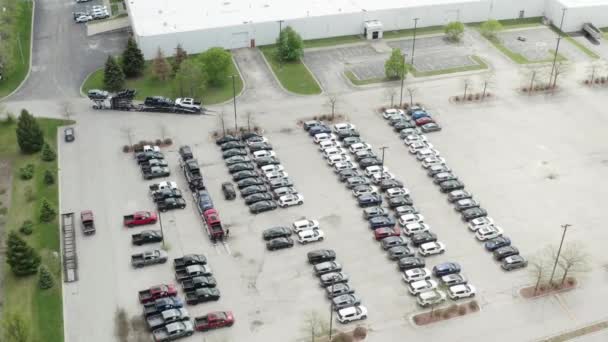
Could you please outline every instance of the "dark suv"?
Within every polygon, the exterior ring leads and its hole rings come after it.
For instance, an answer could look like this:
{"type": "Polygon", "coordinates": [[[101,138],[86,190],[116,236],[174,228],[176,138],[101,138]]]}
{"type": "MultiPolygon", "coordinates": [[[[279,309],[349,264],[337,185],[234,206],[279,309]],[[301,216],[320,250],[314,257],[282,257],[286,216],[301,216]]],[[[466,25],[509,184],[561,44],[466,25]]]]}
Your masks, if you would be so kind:
{"type": "Polygon", "coordinates": [[[222,184],[222,191],[226,200],[232,200],[236,198],[236,193],[233,185],[229,182],[225,182],[223,183],[222,184]]]}
{"type": "Polygon", "coordinates": [[[322,250],[317,250],[309,252],[308,251],[307,257],[310,264],[317,264],[323,262],[330,261],[334,261],[336,258],[336,254],[333,250],[321,249],[322,250]]]}

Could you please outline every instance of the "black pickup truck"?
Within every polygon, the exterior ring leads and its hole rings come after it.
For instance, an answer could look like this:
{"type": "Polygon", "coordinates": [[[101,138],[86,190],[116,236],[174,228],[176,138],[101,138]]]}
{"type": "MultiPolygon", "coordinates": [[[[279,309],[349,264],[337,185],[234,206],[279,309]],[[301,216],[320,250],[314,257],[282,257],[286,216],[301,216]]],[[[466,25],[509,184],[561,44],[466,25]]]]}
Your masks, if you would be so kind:
{"type": "Polygon", "coordinates": [[[140,233],[132,235],[132,243],[135,245],[139,246],[145,244],[155,243],[160,242],[163,240],[163,236],[160,231],[152,230],[145,230],[140,233]]]}
{"type": "Polygon", "coordinates": [[[188,266],[197,265],[203,265],[207,264],[207,260],[205,256],[201,254],[187,254],[180,258],[178,258],[174,259],[174,266],[175,270],[178,270],[183,269],[188,266]]]}
{"type": "Polygon", "coordinates": [[[147,163],[149,160],[154,159],[164,159],[164,157],[163,153],[159,152],[151,151],[147,151],[145,152],[135,153],[135,158],[139,164],[147,163]]]}
{"type": "Polygon", "coordinates": [[[161,201],[157,202],[157,209],[162,212],[164,212],[168,210],[177,209],[183,209],[186,207],[186,203],[184,199],[182,198],[166,198],[161,201]]]}
{"type": "Polygon", "coordinates": [[[190,292],[195,290],[199,288],[213,288],[217,286],[217,283],[214,277],[210,276],[200,276],[189,279],[183,280],[181,284],[185,292],[190,292]]]}
{"type": "Polygon", "coordinates": [[[162,189],[164,190],[159,190],[152,193],[152,198],[154,202],[159,202],[164,200],[167,198],[182,198],[182,194],[181,190],[177,189],[162,189]]]}
{"type": "Polygon", "coordinates": [[[142,167],[142,175],[145,180],[164,177],[170,176],[170,169],[167,167],[155,166],[153,166],[148,168],[146,167],[142,167]]]}

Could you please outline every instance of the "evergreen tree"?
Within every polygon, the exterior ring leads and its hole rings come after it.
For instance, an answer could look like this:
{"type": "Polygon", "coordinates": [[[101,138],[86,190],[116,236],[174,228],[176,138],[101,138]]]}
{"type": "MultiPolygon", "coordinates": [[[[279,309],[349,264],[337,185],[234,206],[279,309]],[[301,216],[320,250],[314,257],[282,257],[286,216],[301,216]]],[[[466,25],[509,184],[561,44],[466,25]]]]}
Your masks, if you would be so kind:
{"type": "Polygon", "coordinates": [[[44,174],[44,182],[46,185],[50,185],[54,184],[55,180],[53,173],[51,170],[46,170],[44,174]]]}
{"type": "Polygon", "coordinates": [[[125,49],[122,56],[122,69],[125,75],[130,78],[138,76],[142,74],[144,70],[145,64],[144,57],[140,49],[138,48],[137,44],[133,38],[129,38],[125,49]]]}
{"type": "Polygon", "coordinates": [[[39,275],[38,284],[40,289],[49,289],[53,287],[54,285],[54,280],[52,275],[48,269],[45,265],[41,265],[39,269],[39,275]]]}
{"type": "Polygon", "coordinates": [[[10,231],[8,235],[6,258],[9,265],[14,275],[19,276],[28,276],[36,273],[40,264],[41,259],[37,252],[32,248],[14,231],[10,231]]]}
{"type": "Polygon", "coordinates": [[[186,60],[188,56],[187,52],[182,48],[181,44],[178,44],[176,48],[175,54],[173,60],[172,67],[172,71],[173,75],[176,75],[179,70],[181,66],[182,62],[186,60]]]}
{"type": "Polygon", "coordinates": [[[43,199],[42,204],[40,209],[40,213],[39,218],[40,222],[50,222],[54,219],[56,215],[56,211],[52,207],[49,202],[45,199],[43,199]]]}
{"type": "Polygon", "coordinates": [[[55,160],[56,156],[55,152],[54,152],[48,144],[49,143],[45,143],[43,146],[41,157],[42,160],[47,162],[55,160]]]}
{"type": "Polygon", "coordinates": [[[152,70],[154,74],[159,80],[163,81],[167,80],[169,76],[171,71],[171,67],[165,58],[160,48],[158,48],[156,56],[152,63],[152,70]]]}
{"type": "Polygon", "coordinates": [[[105,66],[104,73],[104,77],[103,81],[105,89],[111,91],[116,91],[120,90],[124,88],[125,80],[125,76],[122,70],[116,61],[112,56],[108,56],[105,66]]]}
{"type": "Polygon", "coordinates": [[[23,109],[19,117],[16,132],[18,145],[23,153],[34,153],[40,151],[44,143],[44,138],[43,133],[36,120],[27,110],[23,109]]]}

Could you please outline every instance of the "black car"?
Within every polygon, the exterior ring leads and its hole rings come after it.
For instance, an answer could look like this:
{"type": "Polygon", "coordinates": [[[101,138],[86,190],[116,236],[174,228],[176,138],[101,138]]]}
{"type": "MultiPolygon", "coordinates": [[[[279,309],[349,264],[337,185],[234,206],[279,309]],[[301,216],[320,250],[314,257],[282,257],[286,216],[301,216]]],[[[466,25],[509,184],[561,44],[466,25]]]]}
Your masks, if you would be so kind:
{"type": "Polygon", "coordinates": [[[396,179],[384,179],[386,180],[382,180],[379,184],[380,191],[384,191],[388,189],[395,188],[403,188],[404,186],[403,182],[400,181],[396,179]]]}
{"type": "Polygon", "coordinates": [[[493,255],[496,260],[502,260],[510,256],[519,255],[519,252],[517,248],[511,245],[508,246],[502,247],[501,247],[493,251],[493,255]]]}
{"type": "Polygon", "coordinates": [[[182,160],[186,161],[190,159],[193,159],[193,154],[190,146],[186,145],[184,145],[179,148],[178,152],[182,160]]]}
{"type": "Polygon", "coordinates": [[[267,242],[267,249],[272,251],[273,250],[288,248],[293,247],[294,243],[294,242],[291,238],[287,237],[282,237],[280,238],[276,238],[271,240],[267,242]]]}
{"type": "Polygon", "coordinates": [[[251,171],[253,170],[249,171],[242,171],[232,174],[233,180],[237,182],[243,179],[250,178],[258,177],[260,175],[255,171],[251,171]]]}
{"type": "Polygon", "coordinates": [[[406,246],[396,246],[388,249],[388,255],[391,260],[398,260],[407,257],[414,257],[415,253],[412,250],[406,246]]]}
{"type": "Polygon", "coordinates": [[[259,177],[252,177],[254,178],[249,178],[243,179],[237,182],[237,187],[240,189],[246,188],[255,185],[261,185],[265,184],[265,180],[263,178],[259,177]]]}
{"type": "Polygon", "coordinates": [[[190,292],[187,292],[185,296],[186,303],[190,305],[212,301],[216,301],[220,299],[220,291],[216,288],[212,288],[206,287],[208,288],[200,288],[190,292]]]}
{"type": "MultiPolygon", "coordinates": [[[[248,156],[238,155],[226,159],[224,160],[226,164],[228,167],[235,164],[242,163],[249,163],[252,161],[251,160],[248,156]]],[[[253,162],[252,165],[253,167],[253,162]]]]}
{"type": "Polygon", "coordinates": [[[371,194],[367,195],[362,195],[358,197],[357,198],[358,204],[359,206],[364,208],[366,207],[377,206],[381,205],[382,201],[382,198],[378,195],[374,195],[371,194]]]}
{"type": "Polygon", "coordinates": [[[475,207],[473,208],[467,209],[461,212],[461,216],[463,220],[467,222],[476,218],[483,217],[487,216],[487,211],[484,209],[479,207],[475,207]]]}
{"type": "Polygon", "coordinates": [[[391,228],[395,227],[396,223],[395,219],[389,216],[374,216],[376,217],[369,218],[368,221],[371,229],[376,230],[374,229],[383,228],[391,228]]]}
{"type": "Polygon", "coordinates": [[[394,129],[395,132],[399,132],[403,130],[404,129],[411,128],[415,128],[416,126],[415,124],[409,121],[403,120],[401,120],[393,125],[394,129]]]}
{"type": "Polygon", "coordinates": [[[394,208],[407,205],[412,206],[414,201],[410,198],[412,197],[401,195],[403,196],[398,196],[390,198],[388,201],[388,205],[390,208],[394,208]]]}
{"type": "Polygon", "coordinates": [[[491,252],[492,252],[502,247],[509,246],[511,245],[511,240],[507,237],[505,236],[501,236],[487,241],[484,245],[485,249],[491,252]]]}
{"type": "Polygon", "coordinates": [[[217,139],[216,142],[217,145],[222,145],[229,142],[235,142],[240,140],[236,137],[231,135],[226,135],[222,137],[217,139]]]}
{"type": "Polygon", "coordinates": [[[417,257],[405,257],[399,259],[397,265],[399,269],[403,271],[416,268],[421,268],[425,267],[425,261],[423,258],[417,257]]]}
{"type": "Polygon", "coordinates": [[[268,187],[264,185],[254,185],[241,189],[241,197],[245,197],[249,196],[253,194],[266,192],[268,191],[268,187]]]}
{"type": "Polygon", "coordinates": [[[243,142],[237,141],[230,141],[220,145],[222,151],[231,150],[229,149],[245,148],[246,146],[243,142]]]}
{"type": "Polygon", "coordinates": [[[260,143],[255,143],[251,144],[248,146],[250,151],[253,152],[264,150],[272,150],[273,148],[271,144],[266,142],[258,142],[260,143]]]}
{"type": "Polygon", "coordinates": [[[287,177],[288,178],[283,178],[272,180],[269,183],[271,189],[275,189],[283,187],[289,187],[293,186],[293,183],[291,179],[287,177]]]}
{"type": "Polygon", "coordinates": [[[354,154],[355,159],[357,162],[363,159],[368,158],[378,158],[378,157],[373,151],[367,150],[361,150],[363,151],[359,151],[354,154]]]}
{"type": "Polygon", "coordinates": [[[329,286],[324,289],[326,289],[327,297],[330,299],[347,294],[351,294],[355,292],[355,290],[345,283],[340,283],[332,286],[329,286]]]}
{"type": "Polygon", "coordinates": [[[365,185],[369,185],[370,182],[369,179],[363,176],[357,176],[353,177],[347,178],[345,182],[348,189],[352,189],[358,186],[365,185]]]}
{"type": "Polygon", "coordinates": [[[255,132],[245,132],[244,134],[243,132],[240,138],[242,139],[240,140],[246,141],[255,137],[261,137],[261,135],[255,132]]]}
{"type": "Polygon", "coordinates": [[[435,233],[428,231],[424,231],[426,232],[422,232],[415,234],[411,237],[411,241],[414,246],[417,247],[425,243],[438,241],[437,240],[437,236],[435,233]]]}
{"type": "Polygon", "coordinates": [[[334,261],[336,258],[336,253],[332,250],[325,249],[321,249],[319,250],[315,250],[307,253],[307,256],[309,263],[314,265],[320,263],[330,261],[334,261]]]}
{"type": "Polygon", "coordinates": [[[144,101],[144,105],[148,106],[163,107],[171,107],[175,104],[174,103],[171,99],[165,97],[159,96],[149,96],[151,97],[146,97],[144,101]]]}
{"type": "Polygon", "coordinates": [[[182,287],[185,292],[191,292],[196,290],[200,288],[214,288],[218,285],[216,279],[212,276],[198,276],[182,281],[182,287]]]}
{"type": "Polygon", "coordinates": [[[195,197],[198,207],[199,207],[201,212],[203,212],[209,209],[214,208],[213,202],[210,195],[208,191],[205,190],[201,190],[196,193],[195,197]]]}
{"type": "Polygon", "coordinates": [[[164,298],[159,298],[152,302],[144,304],[144,317],[149,317],[153,315],[159,314],[166,310],[172,309],[179,308],[183,307],[183,302],[180,298],[176,297],[166,297],[164,298]]]}
{"type": "Polygon", "coordinates": [[[454,209],[457,211],[461,212],[468,209],[472,208],[479,207],[479,203],[478,202],[474,200],[469,198],[470,199],[462,199],[457,201],[453,203],[454,205],[454,209]]]}
{"type": "Polygon", "coordinates": [[[65,142],[71,142],[75,140],[74,129],[71,127],[64,129],[64,138],[65,142]]]}
{"type": "Polygon", "coordinates": [[[289,237],[292,233],[291,229],[289,227],[283,226],[279,226],[275,227],[269,228],[263,231],[263,239],[267,241],[278,238],[285,237],[289,237]]]}
{"type": "Polygon", "coordinates": [[[352,129],[348,130],[343,130],[338,132],[337,135],[340,140],[344,140],[345,138],[352,137],[360,137],[360,133],[356,130],[355,129],[352,129]]]}
{"type": "Polygon", "coordinates": [[[310,136],[314,136],[317,134],[325,133],[328,134],[332,133],[332,132],[331,128],[324,124],[320,124],[322,125],[316,125],[312,127],[308,130],[308,132],[310,136]]]}
{"type": "Polygon", "coordinates": [[[272,156],[270,157],[264,157],[258,158],[254,160],[258,167],[262,167],[268,165],[276,165],[280,164],[280,160],[277,158],[272,156]]]}
{"type": "Polygon", "coordinates": [[[445,165],[439,164],[437,165],[436,165],[429,167],[427,174],[429,177],[433,177],[435,175],[439,173],[447,172],[451,172],[451,169],[445,165]]]}
{"type": "Polygon", "coordinates": [[[235,148],[233,149],[225,150],[222,154],[223,159],[227,159],[236,156],[246,156],[248,153],[246,149],[242,148],[235,148]]]}
{"type": "Polygon", "coordinates": [[[255,169],[255,165],[253,163],[249,162],[242,162],[244,163],[239,163],[228,166],[228,170],[231,174],[242,171],[251,171],[255,169]]]}
{"type": "Polygon", "coordinates": [[[386,208],[378,207],[368,207],[370,208],[365,208],[363,211],[363,218],[369,220],[375,217],[388,216],[389,212],[386,208]]]}
{"type": "Polygon", "coordinates": [[[359,297],[354,294],[346,294],[336,297],[335,296],[332,300],[332,304],[335,311],[339,311],[341,309],[349,307],[356,306],[361,304],[361,301],[359,297]]]}
{"type": "Polygon", "coordinates": [[[236,192],[232,183],[228,182],[224,182],[223,184],[222,182],[222,191],[226,200],[231,200],[236,198],[236,192]]]}
{"type": "Polygon", "coordinates": [[[433,273],[436,277],[440,277],[451,274],[458,273],[462,270],[459,264],[452,262],[446,262],[441,264],[437,265],[432,269],[433,273]]]}
{"type": "Polygon", "coordinates": [[[157,209],[162,212],[164,212],[168,210],[177,209],[183,209],[186,207],[186,203],[184,199],[182,198],[165,198],[165,199],[156,203],[157,205],[157,209]]]}
{"type": "Polygon", "coordinates": [[[320,121],[316,120],[311,120],[303,123],[303,129],[304,127],[305,131],[309,131],[312,127],[317,126],[323,125],[324,124],[320,121]]]}
{"type": "Polygon", "coordinates": [[[148,160],[153,159],[164,159],[164,155],[160,152],[148,151],[146,152],[141,152],[136,154],[135,157],[139,165],[147,162],[148,160]]]}
{"type": "Polygon", "coordinates": [[[187,254],[180,258],[174,259],[174,267],[176,270],[186,268],[184,267],[195,265],[205,265],[207,264],[207,260],[205,256],[201,254],[187,254]]]}
{"type": "Polygon", "coordinates": [[[253,204],[258,202],[272,200],[273,198],[272,194],[268,192],[258,192],[260,193],[255,193],[245,197],[244,196],[244,200],[247,205],[253,204]]]}
{"type": "Polygon", "coordinates": [[[441,192],[446,193],[451,192],[455,190],[459,190],[464,189],[464,185],[461,181],[457,180],[449,180],[443,182],[439,184],[440,190],[441,192]]]}
{"type": "Polygon", "coordinates": [[[292,187],[280,187],[282,188],[278,188],[272,189],[272,194],[275,199],[278,199],[283,196],[292,194],[296,194],[298,193],[296,189],[292,187]]]}
{"type": "Polygon", "coordinates": [[[399,246],[406,246],[408,241],[403,237],[401,236],[390,236],[381,240],[381,247],[385,250],[386,250],[392,247],[399,246]]]}
{"type": "Polygon", "coordinates": [[[254,203],[248,206],[251,213],[255,214],[267,211],[273,210],[277,208],[277,206],[275,202],[271,200],[265,200],[267,201],[262,201],[254,203]]]}
{"type": "Polygon", "coordinates": [[[357,136],[353,136],[345,138],[344,138],[342,142],[343,146],[347,148],[354,144],[358,143],[362,143],[362,140],[357,136]]]}
{"type": "Polygon", "coordinates": [[[458,201],[464,199],[472,198],[472,194],[465,190],[457,190],[450,192],[448,195],[448,200],[450,203],[458,201]]]}
{"type": "Polygon", "coordinates": [[[140,233],[132,235],[132,243],[135,245],[139,246],[145,244],[154,243],[163,241],[163,234],[158,230],[145,230],[140,233]]]}
{"type": "Polygon", "coordinates": [[[340,180],[342,182],[346,181],[348,178],[362,176],[362,175],[358,170],[352,169],[345,169],[338,172],[339,181],[340,180]]]}
{"type": "Polygon", "coordinates": [[[156,191],[152,194],[152,198],[154,202],[158,202],[162,201],[167,198],[181,198],[183,194],[182,194],[181,190],[177,189],[170,189],[166,188],[161,190],[156,191]]]}
{"type": "Polygon", "coordinates": [[[358,162],[360,167],[360,168],[364,169],[370,166],[381,165],[382,163],[382,161],[376,158],[364,158],[358,162]]]}
{"type": "Polygon", "coordinates": [[[252,136],[246,139],[244,139],[248,144],[255,143],[259,143],[264,142],[264,137],[257,135],[253,136],[252,136]]]}

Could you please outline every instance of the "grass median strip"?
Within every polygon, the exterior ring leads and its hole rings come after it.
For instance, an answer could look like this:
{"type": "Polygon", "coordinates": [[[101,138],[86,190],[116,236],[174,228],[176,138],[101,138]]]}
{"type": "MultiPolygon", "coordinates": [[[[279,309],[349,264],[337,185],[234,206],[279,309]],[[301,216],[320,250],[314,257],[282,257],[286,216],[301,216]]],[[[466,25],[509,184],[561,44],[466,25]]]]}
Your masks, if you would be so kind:
{"type": "MultiPolygon", "coordinates": [[[[38,275],[21,278],[15,277],[7,265],[4,271],[5,286],[4,313],[19,313],[28,325],[31,341],[63,342],[62,282],[61,277],[58,217],[48,223],[39,223],[38,213],[43,199],[47,200],[59,215],[57,176],[57,160],[50,162],[41,161],[40,153],[29,155],[20,154],[16,143],[15,124],[0,123],[0,159],[11,160],[13,173],[11,205],[8,212],[8,217],[6,226],[8,230],[17,230],[27,219],[34,223],[33,233],[28,236],[22,236],[30,245],[40,253],[43,265],[47,266],[54,278],[55,284],[51,289],[41,290],[38,286],[38,275]],[[20,179],[18,170],[28,164],[34,165],[34,177],[30,180],[20,179]],[[46,170],[51,171],[56,181],[50,185],[44,183],[44,174],[46,170]]],[[[57,128],[67,123],[61,120],[45,119],[37,119],[44,134],[45,141],[56,151],[57,143],[57,128]]]]}
{"type": "Polygon", "coordinates": [[[321,93],[321,89],[317,82],[306,67],[301,60],[295,62],[285,63],[281,63],[276,56],[275,50],[275,46],[265,46],[259,48],[262,52],[270,65],[273,72],[283,87],[287,90],[294,93],[304,95],[315,95],[321,93]]]}
{"type": "Polygon", "coordinates": [[[12,18],[5,27],[0,27],[0,34],[7,37],[2,37],[2,44],[6,44],[7,57],[8,61],[6,69],[2,73],[2,79],[0,82],[0,98],[9,94],[15,90],[21,83],[28,73],[29,68],[30,54],[31,26],[33,6],[32,2],[28,1],[16,1],[11,5],[6,7],[6,15],[12,18]]]}

